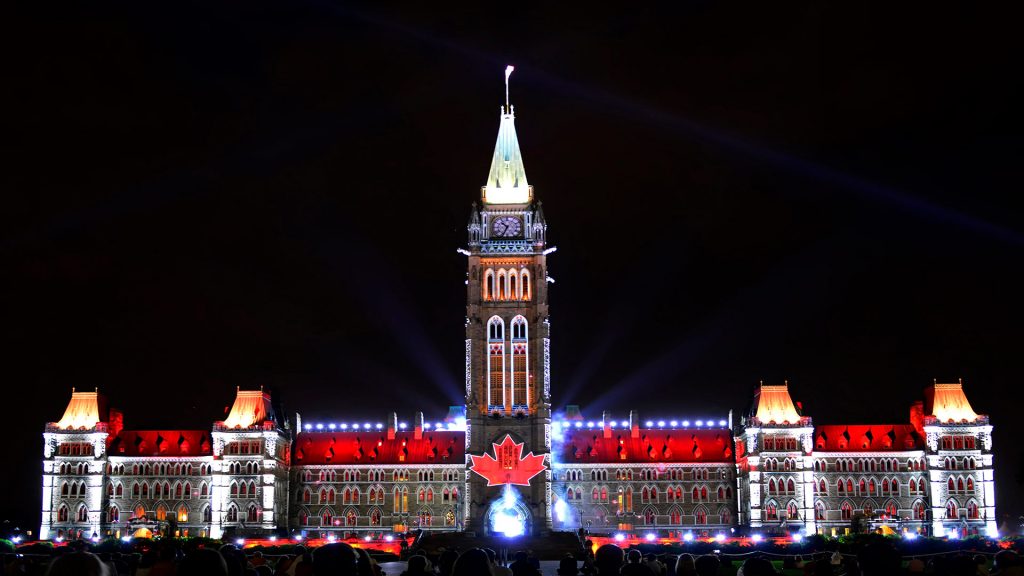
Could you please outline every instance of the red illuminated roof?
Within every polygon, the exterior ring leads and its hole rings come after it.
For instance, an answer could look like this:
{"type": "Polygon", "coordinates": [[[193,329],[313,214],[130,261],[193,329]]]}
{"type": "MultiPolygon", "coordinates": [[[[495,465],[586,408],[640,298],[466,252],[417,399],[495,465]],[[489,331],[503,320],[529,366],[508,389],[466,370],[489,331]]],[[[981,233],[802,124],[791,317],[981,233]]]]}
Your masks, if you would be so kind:
{"type": "Polygon", "coordinates": [[[303,432],[299,434],[294,445],[293,465],[310,465],[345,464],[349,465],[396,464],[465,464],[465,433],[461,431],[445,431],[424,432],[421,439],[417,440],[412,432],[397,433],[395,438],[389,440],[384,432],[303,432]]]}
{"type": "Polygon", "coordinates": [[[566,466],[572,463],[671,463],[734,462],[731,436],[728,430],[642,430],[638,438],[631,437],[630,430],[613,431],[611,438],[604,438],[602,430],[576,430],[566,431],[558,461],[566,466]]]}
{"type": "Polygon", "coordinates": [[[115,436],[109,438],[107,451],[110,456],[140,456],[163,457],[188,456],[204,456],[212,454],[209,432],[204,430],[124,430],[115,436]]]}
{"type": "Polygon", "coordinates": [[[829,452],[890,451],[924,450],[924,439],[916,430],[912,424],[878,424],[876,425],[832,425],[816,426],[814,434],[815,450],[829,452]]]}

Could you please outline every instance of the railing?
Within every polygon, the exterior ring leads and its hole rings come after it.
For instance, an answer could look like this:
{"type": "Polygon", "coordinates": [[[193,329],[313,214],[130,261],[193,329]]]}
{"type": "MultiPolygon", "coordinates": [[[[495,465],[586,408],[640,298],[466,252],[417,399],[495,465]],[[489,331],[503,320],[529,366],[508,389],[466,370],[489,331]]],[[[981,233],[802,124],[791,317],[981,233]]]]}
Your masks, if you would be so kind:
{"type": "Polygon", "coordinates": [[[45,424],[45,432],[81,433],[89,433],[98,432],[109,433],[109,427],[107,423],[103,422],[98,422],[91,428],[80,427],[76,429],[68,427],[63,428],[58,426],[55,422],[45,424]]]}

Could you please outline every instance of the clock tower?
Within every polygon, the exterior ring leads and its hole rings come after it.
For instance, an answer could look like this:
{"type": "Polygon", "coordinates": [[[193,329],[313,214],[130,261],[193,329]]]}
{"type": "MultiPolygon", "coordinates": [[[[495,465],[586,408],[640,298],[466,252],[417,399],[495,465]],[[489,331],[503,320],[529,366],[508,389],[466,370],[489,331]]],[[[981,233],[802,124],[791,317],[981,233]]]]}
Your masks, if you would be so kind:
{"type": "Polygon", "coordinates": [[[496,514],[520,515],[527,533],[542,534],[551,528],[550,420],[550,333],[546,265],[546,225],[541,207],[527,179],[514,123],[514,108],[506,104],[501,110],[498,135],[487,180],[481,191],[480,204],[474,203],[468,224],[466,334],[465,349],[466,359],[467,455],[492,454],[507,436],[524,445],[522,452],[544,457],[545,470],[523,485],[511,486],[512,495],[500,486],[488,486],[488,481],[474,473],[467,478],[468,505],[464,509],[467,528],[480,533],[493,533],[496,514]],[[503,501],[506,507],[511,496],[517,497],[515,511],[498,510],[503,501]]]}

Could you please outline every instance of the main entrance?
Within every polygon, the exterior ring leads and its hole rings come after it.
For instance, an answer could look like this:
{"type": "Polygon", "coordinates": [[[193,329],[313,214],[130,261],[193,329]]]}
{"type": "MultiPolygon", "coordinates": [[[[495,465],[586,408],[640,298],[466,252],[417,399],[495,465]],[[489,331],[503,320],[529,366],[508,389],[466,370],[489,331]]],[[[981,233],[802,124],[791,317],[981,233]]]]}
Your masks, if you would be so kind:
{"type": "Polygon", "coordinates": [[[501,496],[496,499],[490,504],[486,517],[486,535],[495,536],[516,537],[531,533],[532,517],[528,507],[519,496],[517,491],[509,485],[505,485],[501,496]]]}

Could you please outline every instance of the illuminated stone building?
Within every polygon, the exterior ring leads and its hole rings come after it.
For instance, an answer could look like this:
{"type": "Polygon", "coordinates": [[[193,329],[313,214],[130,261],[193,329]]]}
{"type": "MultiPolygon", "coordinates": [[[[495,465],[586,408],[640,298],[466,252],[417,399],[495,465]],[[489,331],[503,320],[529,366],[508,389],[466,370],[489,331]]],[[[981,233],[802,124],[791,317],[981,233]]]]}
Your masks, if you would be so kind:
{"type": "Polygon", "coordinates": [[[208,430],[125,430],[122,413],[107,407],[106,399],[97,392],[74,392],[62,419],[45,427],[44,444],[41,538],[101,536],[170,531],[184,535],[221,537],[226,526],[266,532],[286,523],[291,434],[272,409],[269,395],[261,391],[239,391],[228,417],[208,430]]]}
{"type": "Polygon", "coordinates": [[[619,421],[607,414],[587,423],[573,406],[554,418],[551,406],[549,288],[547,222],[527,178],[511,105],[501,109],[494,155],[479,201],[470,211],[466,256],[465,399],[441,421],[426,421],[420,412],[408,423],[392,412],[385,422],[307,423],[283,420],[264,391],[239,391],[228,418],[206,430],[125,430],[122,416],[96,392],[74,392],[62,419],[45,427],[41,537],[88,537],[158,529],[192,535],[265,534],[275,530],[310,536],[382,533],[412,529],[509,533],[508,525],[533,534],[587,527],[596,532],[634,529],[670,533],[728,533],[730,529],[843,532],[864,509],[874,522],[884,515],[899,529],[940,532],[995,531],[991,424],[971,409],[959,384],[935,384],[905,424],[817,426],[793,404],[787,385],[759,387],[752,410],[734,428],[732,418],[714,421],[659,420],[641,422],[636,411],[619,421]]]}
{"type": "Polygon", "coordinates": [[[847,533],[857,518],[869,529],[881,528],[939,535],[995,534],[997,529],[993,478],[992,429],[987,416],[974,413],[960,383],[935,384],[925,390],[925,399],[912,405],[907,423],[813,425],[810,417],[799,415],[786,386],[761,386],[750,415],[744,418],[736,437],[740,522],[753,528],[780,529],[800,527],[806,531],[835,535],[847,533]]]}

